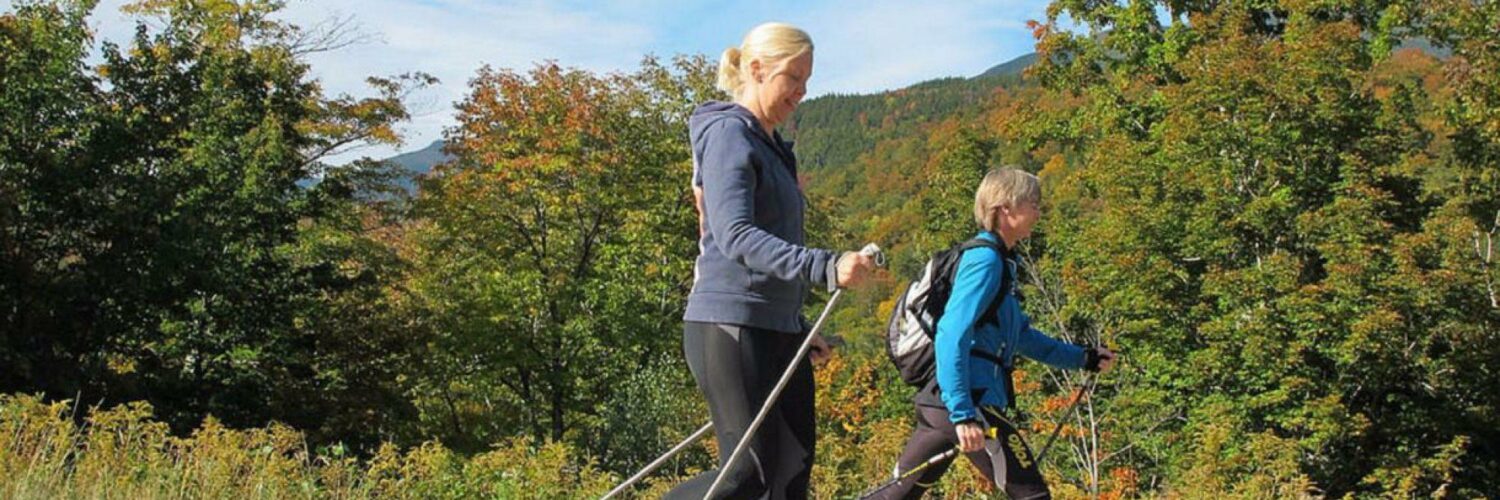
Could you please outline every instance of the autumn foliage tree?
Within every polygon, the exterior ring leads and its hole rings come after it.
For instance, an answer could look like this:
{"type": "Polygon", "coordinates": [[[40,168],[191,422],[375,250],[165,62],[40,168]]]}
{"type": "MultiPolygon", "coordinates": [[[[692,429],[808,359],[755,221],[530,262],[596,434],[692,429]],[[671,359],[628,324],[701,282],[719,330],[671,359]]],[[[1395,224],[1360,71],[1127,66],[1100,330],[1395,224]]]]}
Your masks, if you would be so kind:
{"type": "Polygon", "coordinates": [[[1047,23],[1038,25],[1042,64],[1034,71],[1051,101],[1074,103],[1063,112],[1014,109],[1003,133],[1039,151],[1055,151],[1064,162],[1047,172],[1053,200],[1041,272],[1059,276],[1069,305],[1058,312],[1058,323],[1096,329],[1131,355],[1123,373],[1099,392],[1112,402],[1102,454],[1144,478],[1159,477],[1181,494],[1296,495],[1310,493],[1474,494],[1495,489],[1493,412],[1500,400],[1476,395],[1495,381],[1470,356],[1495,358],[1497,310],[1487,297],[1485,260],[1473,258],[1472,247],[1492,225],[1490,177],[1469,166],[1494,145],[1470,107],[1489,87],[1460,69],[1494,56],[1471,51],[1495,36],[1472,31],[1443,43],[1472,50],[1447,60],[1446,90],[1434,94],[1423,78],[1390,78],[1393,40],[1455,21],[1446,11],[1400,2],[1053,3],[1047,23]],[[1059,29],[1063,17],[1083,22],[1084,33],[1059,29]],[[1450,248],[1471,248],[1469,259],[1450,248]]]}
{"type": "Polygon", "coordinates": [[[704,58],[679,58],[669,66],[648,58],[636,73],[599,75],[546,62],[526,73],[484,68],[471,83],[469,96],[459,105],[458,125],[448,131],[448,150],[456,159],[440,167],[419,198],[413,250],[415,299],[437,337],[419,389],[425,415],[462,447],[483,448],[495,440],[522,433],[542,439],[588,443],[602,454],[646,455],[657,449],[657,426],[694,425],[662,417],[685,402],[660,388],[688,388],[676,348],[680,342],[680,313],[689,282],[697,232],[686,183],[691,176],[684,130],[692,103],[714,96],[704,58]],[[631,398],[655,393],[654,402],[631,398]]]}

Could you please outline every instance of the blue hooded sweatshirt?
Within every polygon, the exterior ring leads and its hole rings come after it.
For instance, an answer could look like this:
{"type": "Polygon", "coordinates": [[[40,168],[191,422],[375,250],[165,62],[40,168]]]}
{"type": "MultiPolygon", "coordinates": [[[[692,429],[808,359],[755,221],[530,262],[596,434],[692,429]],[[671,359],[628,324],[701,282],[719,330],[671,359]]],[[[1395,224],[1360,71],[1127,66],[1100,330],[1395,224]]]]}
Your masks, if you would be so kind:
{"type": "Polygon", "coordinates": [[[703,189],[703,221],[693,287],[689,296],[684,317],[686,321],[732,324],[792,333],[805,331],[806,323],[800,312],[811,285],[834,288],[838,252],[803,247],[805,199],[797,182],[796,161],[789,144],[776,135],[767,134],[749,110],[734,103],[710,102],[700,105],[689,119],[695,184],[703,189]]]}
{"type": "MultiPolygon", "coordinates": [[[[937,325],[934,341],[936,372],[935,378],[942,404],[948,410],[950,421],[955,423],[979,417],[977,406],[1007,407],[1006,370],[985,359],[970,355],[972,348],[998,354],[1005,364],[1013,366],[1017,354],[1063,369],[1080,369],[1086,362],[1085,348],[1054,339],[1033,328],[1028,317],[1021,309],[1012,286],[997,309],[998,321],[980,322],[986,307],[1000,291],[1002,266],[1007,266],[1011,276],[1016,276],[1014,261],[985,246],[964,251],[955,272],[953,288],[943,314],[937,325]]],[[[931,392],[918,392],[916,404],[931,404],[931,392]]],[[[976,237],[998,242],[994,233],[982,232],[976,237]]]]}

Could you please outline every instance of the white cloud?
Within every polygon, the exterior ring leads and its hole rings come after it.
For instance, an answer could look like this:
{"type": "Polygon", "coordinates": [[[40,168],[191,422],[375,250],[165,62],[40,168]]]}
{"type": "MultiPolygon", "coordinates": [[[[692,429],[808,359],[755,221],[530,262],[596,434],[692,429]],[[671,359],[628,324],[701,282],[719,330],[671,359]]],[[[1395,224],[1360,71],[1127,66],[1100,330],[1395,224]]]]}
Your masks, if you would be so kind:
{"type": "MultiPolygon", "coordinates": [[[[415,119],[401,127],[407,144],[399,148],[379,147],[365,148],[333,159],[336,163],[367,155],[381,157],[426,146],[441,137],[442,128],[453,124],[453,104],[464,96],[468,82],[482,65],[527,70],[538,62],[552,58],[564,64],[601,72],[634,67],[653,40],[649,27],[586,11],[563,11],[548,2],[501,2],[466,0],[413,1],[393,0],[305,0],[290,2],[279,17],[304,28],[335,17],[352,16],[360,31],[374,37],[370,42],[309,56],[313,77],[320,79],[327,94],[372,95],[364,80],[370,76],[390,76],[416,70],[439,77],[441,84],[414,95],[411,104],[415,119]]],[[[103,0],[89,19],[98,39],[128,45],[137,21],[119,11],[129,0],[103,0]]],[[[10,0],[0,0],[0,9],[11,10],[10,0]]]]}
{"type": "MultiPolygon", "coordinates": [[[[416,118],[402,129],[409,143],[403,149],[416,149],[440,138],[442,128],[452,124],[452,104],[464,97],[468,82],[483,64],[525,70],[543,59],[555,59],[567,65],[602,71],[629,66],[652,40],[648,27],[598,16],[587,12],[564,12],[546,3],[500,3],[463,0],[416,2],[393,0],[326,0],[291,4],[287,11],[288,19],[301,24],[336,16],[353,15],[364,31],[377,35],[381,41],[312,56],[310,63],[329,91],[363,95],[363,78],[372,75],[388,75],[418,70],[439,77],[440,85],[415,97],[411,105],[416,118]]],[[[389,151],[373,150],[358,153],[384,157],[389,151]]]]}
{"type": "MultiPolygon", "coordinates": [[[[763,21],[782,20],[797,24],[811,33],[818,47],[816,67],[808,94],[879,92],[939,77],[975,75],[998,63],[1031,51],[1032,41],[1024,22],[1043,17],[1046,0],[830,0],[812,5],[794,0],[779,0],[736,4],[650,0],[585,1],[581,0],[291,0],[281,18],[305,27],[333,17],[352,16],[363,32],[376,36],[377,41],[310,56],[311,69],[329,94],[371,95],[363,79],[420,70],[442,79],[441,85],[413,96],[414,120],[402,127],[407,143],[401,150],[413,150],[441,137],[441,129],[453,123],[453,103],[463,98],[469,81],[482,64],[524,70],[545,59],[600,72],[633,69],[644,54],[704,53],[716,58],[723,48],[737,43],[746,30],[763,21]]],[[[103,0],[91,20],[101,38],[127,44],[136,23],[118,12],[125,0],[103,0]]],[[[393,148],[370,148],[334,159],[341,162],[362,155],[381,157],[395,153],[393,148]]],[[[0,8],[10,9],[10,0],[0,0],[0,8]]]]}
{"type": "Polygon", "coordinates": [[[1032,51],[1033,42],[1024,22],[1044,17],[1045,2],[1016,0],[960,1],[841,0],[825,5],[810,13],[806,28],[813,36],[818,46],[817,72],[810,93],[867,93],[904,87],[921,81],[950,76],[973,76],[997,64],[1032,51]]]}

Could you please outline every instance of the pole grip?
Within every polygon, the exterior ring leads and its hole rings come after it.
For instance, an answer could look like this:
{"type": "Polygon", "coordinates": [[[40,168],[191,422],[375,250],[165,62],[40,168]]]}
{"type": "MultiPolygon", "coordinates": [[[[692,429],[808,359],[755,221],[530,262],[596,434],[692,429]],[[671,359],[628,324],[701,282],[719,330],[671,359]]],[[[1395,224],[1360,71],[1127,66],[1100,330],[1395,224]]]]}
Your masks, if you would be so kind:
{"type": "Polygon", "coordinates": [[[876,244],[872,242],[861,249],[859,253],[874,258],[876,261],[876,265],[883,268],[886,264],[886,259],[882,249],[876,244]]]}

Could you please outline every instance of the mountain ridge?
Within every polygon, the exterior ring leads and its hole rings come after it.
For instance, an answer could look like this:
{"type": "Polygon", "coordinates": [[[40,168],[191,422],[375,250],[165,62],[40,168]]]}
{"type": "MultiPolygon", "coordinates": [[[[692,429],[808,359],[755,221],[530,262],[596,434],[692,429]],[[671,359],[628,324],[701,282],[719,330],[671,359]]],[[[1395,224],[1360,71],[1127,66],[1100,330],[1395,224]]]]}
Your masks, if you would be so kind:
{"type": "MultiPolygon", "coordinates": [[[[867,118],[873,113],[883,119],[887,116],[901,119],[912,115],[890,114],[874,108],[880,107],[877,103],[891,96],[901,98],[918,94],[912,98],[932,105],[928,106],[914,106],[929,112],[919,114],[916,118],[923,119],[943,115],[965,104],[972,98],[1004,83],[1019,79],[1022,72],[1037,60],[1036,53],[1028,53],[993,66],[978,75],[937,78],[916,83],[900,89],[864,94],[830,94],[807,100],[789,125],[792,129],[814,127],[838,121],[836,116],[819,117],[814,115],[824,114],[841,115],[832,109],[850,103],[861,109],[867,118]]],[[[440,138],[421,149],[401,153],[381,160],[400,167],[409,173],[399,182],[410,191],[415,191],[415,179],[430,172],[433,167],[452,158],[442,152],[443,142],[440,138]]],[[[830,161],[838,162],[852,159],[848,153],[805,152],[799,146],[799,155],[807,154],[815,159],[810,166],[816,168],[830,161]]],[[[812,147],[819,140],[815,138],[812,142],[798,141],[812,147]]],[[[795,138],[799,135],[795,131],[790,134],[795,138]]]]}

